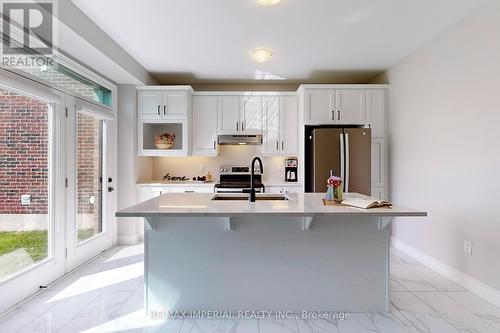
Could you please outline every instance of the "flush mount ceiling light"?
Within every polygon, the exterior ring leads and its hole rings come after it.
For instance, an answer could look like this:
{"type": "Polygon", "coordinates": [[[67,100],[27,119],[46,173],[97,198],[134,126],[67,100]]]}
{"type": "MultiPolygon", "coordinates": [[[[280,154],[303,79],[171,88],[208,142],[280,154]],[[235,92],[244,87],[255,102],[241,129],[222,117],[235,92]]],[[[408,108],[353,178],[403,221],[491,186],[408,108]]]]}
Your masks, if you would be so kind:
{"type": "Polygon", "coordinates": [[[254,60],[261,63],[267,61],[272,57],[273,53],[271,50],[264,48],[254,48],[251,53],[253,60],[254,60]]]}
{"type": "Polygon", "coordinates": [[[281,0],[257,0],[259,4],[263,5],[264,6],[273,6],[281,2],[281,0]]]}

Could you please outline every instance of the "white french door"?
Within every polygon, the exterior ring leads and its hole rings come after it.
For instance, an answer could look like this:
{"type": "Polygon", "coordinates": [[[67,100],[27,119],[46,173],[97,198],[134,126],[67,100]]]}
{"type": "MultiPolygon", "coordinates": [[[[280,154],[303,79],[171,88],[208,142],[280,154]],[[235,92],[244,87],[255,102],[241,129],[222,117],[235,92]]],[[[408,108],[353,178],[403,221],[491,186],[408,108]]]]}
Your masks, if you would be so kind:
{"type": "Polygon", "coordinates": [[[0,313],[25,298],[52,282],[64,274],[65,264],[65,203],[66,195],[64,186],[65,172],[64,153],[65,149],[64,118],[64,94],[16,75],[0,68],[0,233],[0,299],[0,313]]]}
{"type": "Polygon", "coordinates": [[[84,100],[0,68],[0,313],[45,287],[75,268],[111,246],[116,236],[114,177],[116,173],[116,125],[113,110],[84,100]]]}
{"type": "Polygon", "coordinates": [[[67,271],[72,270],[112,246],[115,222],[114,212],[115,202],[114,181],[115,141],[115,124],[112,112],[105,108],[74,97],[68,97],[66,103],[68,112],[67,123],[68,130],[67,134],[68,152],[67,158],[68,180],[67,241],[67,271]]]}

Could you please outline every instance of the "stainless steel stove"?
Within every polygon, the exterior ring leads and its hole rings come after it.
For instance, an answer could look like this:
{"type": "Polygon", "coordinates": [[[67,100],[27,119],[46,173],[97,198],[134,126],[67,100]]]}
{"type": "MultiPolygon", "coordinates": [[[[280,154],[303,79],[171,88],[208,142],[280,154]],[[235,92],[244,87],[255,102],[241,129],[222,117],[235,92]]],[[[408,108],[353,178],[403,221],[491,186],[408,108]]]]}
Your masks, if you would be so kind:
{"type": "MultiPolygon", "coordinates": [[[[215,186],[215,191],[218,193],[249,193],[251,186],[251,174],[249,166],[222,166],[220,169],[220,181],[215,186]]],[[[265,187],[262,181],[262,175],[259,169],[255,169],[254,178],[254,187],[256,192],[261,193],[265,192],[265,187]]]]}

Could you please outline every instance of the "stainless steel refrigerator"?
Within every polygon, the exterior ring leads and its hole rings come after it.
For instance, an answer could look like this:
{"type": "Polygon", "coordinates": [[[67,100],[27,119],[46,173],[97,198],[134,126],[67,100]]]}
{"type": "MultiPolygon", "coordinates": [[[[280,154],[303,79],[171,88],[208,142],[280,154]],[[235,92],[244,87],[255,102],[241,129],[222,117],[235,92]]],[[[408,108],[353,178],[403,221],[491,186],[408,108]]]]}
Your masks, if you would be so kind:
{"type": "Polygon", "coordinates": [[[305,136],[305,188],[306,192],[326,192],[326,181],[330,174],[330,169],[333,174],[342,178],[345,192],[356,192],[368,195],[371,195],[371,130],[368,128],[339,128],[313,127],[307,126],[305,136]]]}

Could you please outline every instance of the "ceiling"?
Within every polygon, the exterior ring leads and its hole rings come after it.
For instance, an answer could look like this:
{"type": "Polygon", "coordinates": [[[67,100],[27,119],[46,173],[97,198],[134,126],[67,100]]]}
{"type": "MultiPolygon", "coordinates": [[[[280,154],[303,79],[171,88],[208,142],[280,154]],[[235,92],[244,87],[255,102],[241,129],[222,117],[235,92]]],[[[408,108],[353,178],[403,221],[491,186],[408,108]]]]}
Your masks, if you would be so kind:
{"type": "Polygon", "coordinates": [[[402,59],[434,36],[464,16],[485,0],[285,0],[273,7],[260,6],[255,0],[112,0],[100,1],[97,6],[95,0],[72,0],[83,12],[135,59],[161,83],[232,82],[248,83],[257,80],[272,80],[267,82],[333,82],[353,83],[367,81],[402,59]],[[267,63],[257,63],[250,58],[250,50],[256,47],[265,47],[274,51],[273,57],[267,63]]]}

